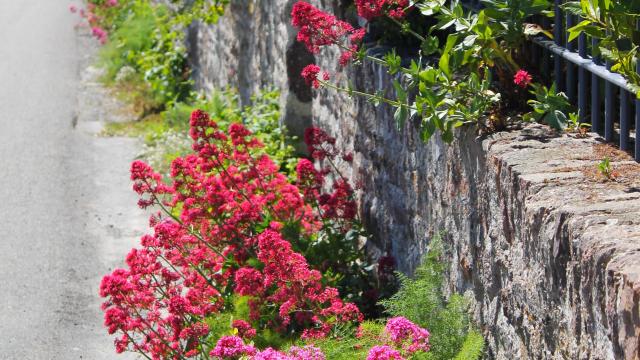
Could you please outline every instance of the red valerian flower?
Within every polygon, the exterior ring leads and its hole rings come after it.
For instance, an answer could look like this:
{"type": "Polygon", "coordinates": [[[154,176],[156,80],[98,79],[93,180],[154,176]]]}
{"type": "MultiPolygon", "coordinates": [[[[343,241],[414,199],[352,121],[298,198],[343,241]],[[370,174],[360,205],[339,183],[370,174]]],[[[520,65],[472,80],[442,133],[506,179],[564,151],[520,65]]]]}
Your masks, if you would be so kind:
{"type": "Polygon", "coordinates": [[[395,18],[402,18],[405,14],[404,9],[409,6],[409,0],[355,0],[355,4],[357,9],[358,15],[367,20],[371,20],[384,15],[386,11],[388,15],[395,18]]]}
{"type": "Polygon", "coordinates": [[[532,81],[532,76],[525,70],[520,69],[515,75],[514,78],[514,84],[522,88],[526,88],[532,81]]]}
{"type": "Polygon", "coordinates": [[[291,15],[293,25],[299,28],[299,32],[297,36],[298,41],[304,43],[309,51],[314,54],[319,52],[320,47],[338,43],[343,36],[350,33],[354,30],[351,25],[343,21],[337,20],[334,16],[322,11],[303,1],[299,1],[293,7],[291,15]]]}
{"type": "Polygon", "coordinates": [[[301,75],[307,84],[312,86],[317,89],[320,85],[318,78],[319,72],[320,74],[320,67],[314,64],[309,64],[311,65],[308,65],[302,70],[301,75]]]}
{"type": "Polygon", "coordinates": [[[232,327],[238,331],[238,334],[241,338],[246,339],[251,339],[255,337],[257,333],[256,332],[256,331],[247,321],[243,320],[234,320],[232,324],[232,327]]]}
{"type": "Polygon", "coordinates": [[[298,28],[297,40],[303,43],[310,52],[316,54],[320,52],[321,47],[331,45],[339,45],[345,49],[340,58],[340,65],[343,66],[353,59],[358,50],[359,45],[365,33],[364,29],[355,29],[348,23],[338,20],[332,15],[314,7],[308,3],[303,1],[298,1],[293,7],[291,15],[292,17],[292,25],[298,28]],[[351,41],[351,45],[346,41],[351,41]]]}
{"type": "Polygon", "coordinates": [[[335,147],[336,139],[327,134],[324,130],[316,127],[310,127],[304,130],[304,141],[307,146],[308,152],[313,159],[322,160],[327,157],[331,157],[332,158],[336,156],[338,152],[335,147]]]}
{"type": "MultiPolygon", "coordinates": [[[[262,144],[241,124],[233,124],[226,133],[204,111],[193,111],[190,121],[193,153],[174,161],[171,166],[171,184],[166,184],[160,175],[144,162],[134,161],[131,167],[131,176],[142,207],[157,206],[167,214],[153,213],[150,220],[153,232],[141,238],[140,245],[126,256],[127,269],[118,269],[103,278],[100,288],[107,332],[117,334],[116,351],[140,351],[155,359],[188,358],[198,355],[210,333],[205,320],[224,310],[230,296],[248,296],[249,320],[254,321],[255,329],[247,322],[233,324],[243,338],[251,338],[255,331],[266,327],[283,332],[291,330],[290,323],[305,336],[325,336],[337,326],[350,326],[362,321],[362,315],[356,306],[341,300],[337,289],[325,286],[320,272],[312,268],[303,255],[295,251],[282,234],[286,226],[299,226],[299,233],[309,235],[323,228],[323,216],[315,206],[325,172],[314,169],[311,161],[301,162],[299,187],[291,183],[269,156],[261,152],[262,144]],[[268,219],[271,225],[266,230],[261,226],[268,219]],[[229,259],[235,264],[229,268],[229,259]]],[[[348,224],[356,206],[349,201],[350,188],[337,182],[323,206],[327,213],[342,218],[335,223],[348,224]]],[[[336,157],[335,140],[317,128],[305,135],[318,157],[336,157]]],[[[229,337],[219,341],[211,356],[236,358],[254,352],[236,338],[229,337]]]]}

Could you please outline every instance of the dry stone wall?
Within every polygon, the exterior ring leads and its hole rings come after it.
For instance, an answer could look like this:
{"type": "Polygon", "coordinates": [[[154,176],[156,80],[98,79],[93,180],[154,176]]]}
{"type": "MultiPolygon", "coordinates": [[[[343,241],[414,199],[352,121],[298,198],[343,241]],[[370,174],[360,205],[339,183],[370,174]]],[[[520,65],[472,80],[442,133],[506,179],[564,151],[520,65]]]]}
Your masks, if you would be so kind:
{"type": "MultiPolygon", "coordinates": [[[[295,31],[288,25],[292,0],[237,1],[233,2],[219,24],[209,27],[196,24],[190,29],[189,38],[195,82],[202,89],[230,86],[239,88],[244,102],[248,102],[252,93],[268,85],[282,89],[283,120],[296,134],[312,123],[330,131],[354,157],[353,165],[341,164],[349,176],[363,186],[358,195],[361,214],[374,239],[370,247],[372,254],[390,253],[397,259],[400,270],[410,273],[427,250],[431,237],[442,231],[451,249],[448,290],[466,292],[474,298],[474,315],[487,338],[489,357],[500,359],[638,359],[639,355],[640,309],[640,169],[627,155],[611,149],[594,136],[583,139],[553,133],[549,128],[534,124],[482,137],[472,128],[460,128],[452,145],[435,138],[425,145],[418,139],[411,123],[398,131],[393,119],[391,109],[323,90],[313,93],[297,77],[303,66],[314,61],[326,69],[336,69],[336,54],[324,53],[316,58],[295,42],[295,31]],[[596,163],[605,156],[612,158],[617,180],[603,182],[596,171],[596,163]]],[[[391,79],[380,68],[369,64],[334,75],[339,82],[350,78],[360,89],[390,91],[391,79]]],[[[342,14],[338,1],[314,1],[316,5],[342,14]]]]}

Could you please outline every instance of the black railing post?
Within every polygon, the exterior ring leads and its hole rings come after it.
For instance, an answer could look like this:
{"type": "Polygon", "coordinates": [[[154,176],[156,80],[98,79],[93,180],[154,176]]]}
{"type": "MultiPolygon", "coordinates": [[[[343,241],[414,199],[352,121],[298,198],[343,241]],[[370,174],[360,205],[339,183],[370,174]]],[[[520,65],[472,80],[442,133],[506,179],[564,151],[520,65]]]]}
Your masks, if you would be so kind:
{"type": "MultiPolygon", "coordinates": [[[[587,109],[587,71],[585,67],[580,67],[579,72],[579,81],[578,102],[578,106],[580,118],[580,122],[584,122],[583,119],[586,119],[587,109]]],[[[586,60],[587,56],[587,39],[586,35],[583,31],[579,37],[579,55],[586,60]]]]}
{"type": "Polygon", "coordinates": [[[629,126],[630,107],[628,95],[629,93],[626,89],[622,88],[620,90],[620,127],[619,142],[619,146],[621,150],[628,150],[629,132],[630,127],[629,126]]]}
{"type": "MultiPolygon", "coordinates": [[[[567,70],[566,79],[566,87],[567,95],[571,102],[574,103],[576,102],[576,67],[572,62],[567,62],[566,66],[567,70]]],[[[567,30],[574,26],[574,16],[568,13],[566,15],[566,24],[567,30]]],[[[569,37],[570,36],[566,36],[566,46],[567,50],[571,51],[575,51],[574,41],[568,41],[569,37]]]]}
{"type": "MultiPolygon", "coordinates": [[[[635,105],[635,149],[634,153],[636,161],[640,161],[640,100],[638,99],[636,94],[633,94],[636,96],[635,105]]],[[[640,74],[640,59],[637,59],[636,66],[636,71],[640,74]]],[[[636,24],[636,28],[640,31],[640,18],[636,24]]]]}
{"type": "MultiPolygon", "coordinates": [[[[605,123],[604,136],[606,141],[612,141],[614,133],[614,123],[615,111],[614,107],[615,101],[615,91],[614,84],[607,80],[605,82],[605,123]]],[[[608,71],[611,71],[612,64],[610,60],[606,60],[606,67],[608,71]]]]}
{"type": "MultiPolygon", "coordinates": [[[[609,142],[613,141],[614,135],[615,103],[615,88],[613,83],[607,79],[605,79],[605,125],[604,134],[605,140],[609,142]]],[[[606,61],[606,68],[610,73],[612,66],[612,62],[608,58],[606,61]]]]}
{"type": "MultiPolygon", "coordinates": [[[[600,90],[600,80],[598,76],[594,73],[592,73],[591,78],[591,128],[593,132],[598,133],[600,132],[601,105],[600,90]]],[[[598,41],[596,38],[592,38],[592,58],[594,63],[598,64],[600,63],[598,55],[598,41]]]]}
{"type": "MultiPolygon", "coordinates": [[[[561,8],[562,0],[555,0],[555,5],[554,10],[555,14],[554,23],[554,41],[557,46],[563,46],[563,13],[561,8]]],[[[562,73],[562,57],[557,54],[554,57],[555,76],[556,88],[558,92],[564,91],[564,77],[562,73]]]]}

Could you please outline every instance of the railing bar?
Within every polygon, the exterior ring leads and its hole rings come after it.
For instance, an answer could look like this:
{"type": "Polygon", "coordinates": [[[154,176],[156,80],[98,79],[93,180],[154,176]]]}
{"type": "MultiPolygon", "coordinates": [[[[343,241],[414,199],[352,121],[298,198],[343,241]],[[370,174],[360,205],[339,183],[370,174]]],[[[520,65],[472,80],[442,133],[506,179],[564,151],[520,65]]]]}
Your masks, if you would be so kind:
{"type": "MultiPolygon", "coordinates": [[[[576,68],[574,64],[568,61],[567,66],[567,78],[566,85],[567,95],[569,99],[572,103],[576,103],[576,68]]],[[[574,17],[570,14],[566,14],[566,29],[573,27],[574,23],[574,17]]],[[[568,35],[566,38],[566,47],[568,51],[575,51],[574,41],[568,41],[568,35]]]]}
{"type": "MultiPolygon", "coordinates": [[[[601,107],[600,86],[600,79],[596,73],[592,72],[591,81],[591,130],[596,133],[600,132],[601,107]]],[[[597,38],[593,37],[591,42],[592,44],[592,56],[593,64],[595,65],[599,64],[598,50],[599,42],[597,38]]]]}
{"type": "MultiPolygon", "coordinates": [[[[550,66],[551,54],[549,50],[545,47],[541,47],[542,49],[542,74],[546,75],[551,73],[550,72],[550,66]]],[[[544,29],[548,29],[550,25],[549,19],[545,16],[542,20],[543,27],[544,29]]],[[[532,41],[533,45],[538,45],[533,41],[532,41]]],[[[545,84],[548,85],[550,84],[545,84]]]]}
{"type": "MultiPolygon", "coordinates": [[[[604,137],[606,141],[613,141],[614,122],[615,112],[614,106],[615,100],[615,88],[613,83],[605,79],[605,122],[604,137]]],[[[612,65],[610,60],[606,60],[606,66],[609,71],[612,65]]]]}
{"type": "Polygon", "coordinates": [[[620,129],[619,146],[621,150],[628,150],[629,132],[629,114],[630,116],[629,92],[624,89],[620,89],[620,129]]]}
{"type": "MultiPolygon", "coordinates": [[[[636,95],[635,106],[635,148],[634,155],[636,161],[640,161],[640,100],[636,95]]],[[[637,59],[636,64],[636,71],[640,74],[640,59],[637,59]]],[[[637,30],[640,30],[640,18],[636,23],[637,30]]]]}
{"type": "MultiPolygon", "coordinates": [[[[634,141],[635,143],[635,147],[634,156],[636,161],[640,161],[640,100],[636,98],[635,103],[635,137],[634,141]]],[[[640,68],[636,71],[640,72],[640,68]]]]}
{"type": "Polygon", "coordinates": [[[538,37],[531,40],[542,46],[548,48],[553,53],[562,57],[566,60],[571,62],[581,67],[585,67],[589,71],[596,74],[601,78],[613,83],[617,86],[624,88],[632,92],[634,91],[633,89],[622,75],[610,71],[606,67],[597,64],[590,59],[585,59],[579,56],[579,54],[573,52],[569,52],[561,46],[558,46],[553,42],[538,37]]]}
{"type": "MultiPolygon", "coordinates": [[[[579,81],[578,102],[578,106],[581,123],[586,118],[587,110],[587,105],[588,101],[587,94],[587,71],[584,67],[580,67],[579,72],[579,81]]],[[[587,38],[584,32],[580,34],[578,42],[579,44],[579,53],[580,57],[585,58],[587,57],[587,38]]]]}
{"type": "Polygon", "coordinates": [[[600,79],[596,74],[592,74],[591,79],[591,130],[596,133],[600,132],[601,105],[600,92],[600,79]]]}
{"type": "MultiPolygon", "coordinates": [[[[563,13],[561,9],[562,0],[555,0],[555,5],[554,10],[555,14],[554,23],[554,36],[555,44],[560,47],[563,43],[563,13]]],[[[554,56],[554,67],[556,87],[557,91],[565,91],[564,82],[564,77],[562,73],[562,57],[559,53],[554,56]]]]}

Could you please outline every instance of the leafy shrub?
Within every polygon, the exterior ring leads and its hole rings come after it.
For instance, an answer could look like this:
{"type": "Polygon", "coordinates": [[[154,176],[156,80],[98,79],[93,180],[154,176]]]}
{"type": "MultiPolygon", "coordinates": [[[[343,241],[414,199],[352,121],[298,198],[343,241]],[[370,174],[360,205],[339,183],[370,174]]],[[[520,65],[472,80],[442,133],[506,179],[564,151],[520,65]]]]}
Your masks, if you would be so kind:
{"type": "Polygon", "coordinates": [[[109,81],[114,81],[120,70],[126,66],[137,70],[137,55],[152,48],[154,41],[154,33],[156,22],[156,13],[150,4],[143,3],[134,7],[131,12],[110,36],[111,41],[103,46],[100,50],[100,64],[106,69],[105,79],[109,81]]]}
{"type": "Polygon", "coordinates": [[[534,120],[543,122],[558,130],[562,130],[566,128],[569,120],[568,116],[573,108],[572,107],[567,96],[562,92],[557,92],[555,84],[548,88],[544,85],[534,84],[532,86],[533,90],[531,92],[536,97],[528,102],[534,110],[530,113],[525,115],[525,119],[529,118],[534,120]]]}
{"type": "Polygon", "coordinates": [[[403,61],[393,49],[382,57],[373,56],[364,49],[362,42],[367,28],[358,29],[302,1],[295,4],[292,13],[292,24],[299,29],[298,40],[304,43],[309,51],[317,54],[322,47],[334,45],[343,50],[338,64],[344,66],[350,63],[359,64],[365,60],[384,66],[390,75],[402,74],[406,81],[393,83],[396,95],[394,100],[381,92],[371,93],[356,90],[351,87],[342,87],[330,82],[330,74],[323,72],[315,65],[308,66],[301,74],[309,84],[315,87],[323,86],[353,95],[363,96],[374,104],[387,103],[396,109],[395,117],[399,127],[403,127],[407,118],[415,116],[420,118],[419,131],[422,139],[426,141],[436,132],[440,132],[442,139],[447,142],[453,141],[453,129],[466,124],[474,124],[498,110],[503,97],[497,90],[508,86],[506,95],[510,96],[514,93],[512,79],[520,67],[514,59],[520,56],[519,50],[526,36],[524,19],[543,12],[551,4],[546,0],[527,1],[515,0],[485,1],[487,7],[478,13],[467,13],[458,0],[447,2],[440,0],[414,3],[405,0],[372,2],[363,0],[355,2],[358,14],[369,21],[385,17],[396,23],[400,31],[413,36],[421,42],[419,60],[403,61]],[[409,12],[418,12],[428,17],[436,17],[439,21],[425,34],[418,34],[406,19],[409,12]],[[434,36],[431,31],[449,30],[449,34],[442,44],[439,36],[434,36]]]}
{"type": "Polygon", "coordinates": [[[145,143],[148,149],[141,158],[149,160],[152,166],[162,173],[168,173],[168,166],[172,160],[179,156],[185,155],[189,150],[186,132],[189,124],[185,121],[195,109],[200,109],[210,114],[217,121],[219,128],[226,129],[233,123],[243,123],[264,145],[264,150],[273,160],[291,179],[295,179],[295,168],[298,160],[293,145],[297,138],[289,136],[285,126],[280,123],[279,91],[272,89],[264,89],[252,97],[252,104],[243,108],[238,105],[237,93],[231,90],[221,91],[213,91],[209,97],[199,96],[195,97],[193,101],[176,103],[162,113],[162,118],[167,127],[173,130],[166,134],[151,132],[149,136],[145,136],[145,143]],[[150,160],[155,154],[163,154],[155,159],[162,161],[150,160]]]}
{"type": "MultiPolygon", "coordinates": [[[[106,69],[105,81],[112,83],[119,79],[121,93],[128,94],[143,115],[169,107],[176,102],[188,100],[191,95],[190,71],[187,65],[185,41],[185,30],[193,21],[200,20],[209,23],[215,22],[223,12],[228,0],[207,1],[203,0],[187,1],[172,0],[167,5],[151,0],[89,0],[86,8],[79,11],[101,43],[105,45],[101,53],[101,62],[106,69]],[[120,76],[122,70],[127,70],[127,76],[120,76]]],[[[78,12],[77,7],[73,4],[70,8],[72,12],[78,12]]]]}
{"type": "Polygon", "coordinates": [[[627,80],[638,96],[640,96],[640,75],[636,70],[636,63],[638,56],[638,45],[639,35],[636,27],[637,21],[640,16],[640,4],[636,1],[613,1],[583,0],[581,1],[568,1],[564,6],[570,13],[580,16],[583,20],[576,25],[568,29],[569,40],[574,40],[583,32],[595,38],[600,40],[599,45],[594,49],[596,53],[607,59],[612,61],[612,71],[622,74],[627,80]]]}
{"type": "Polygon", "coordinates": [[[136,1],[128,10],[126,18],[116,27],[110,36],[110,41],[105,44],[100,52],[101,63],[106,70],[105,79],[108,83],[115,84],[117,79],[123,94],[133,92],[132,101],[144,103],[140,107],[143,114],[189,98],[191,87],[184,43],[184,32],[179,25],[172,22],[172,12],[163,5],[156,5],[146,1],[136,1]],[[128,72],[126,77],[120,76],[123,69],[128,72]]]}
{"type": "Polygon", "coordinates": [[[432,334],[430,339],[431,351],[423,355],[420,359],[438,359],[447,360],[456,358],[465,359],[478,359],[484,347],[484,342],[481,335],[475,330],[471,328],[468,316],[468,303],[461,295],[453,294],[446,300],[442,290],[446,264],[442,260],[444,248],[440,237],[433,237],[429,250],[423,263],[417,270],[413,279],[400,274],[400,290],[389,299],[381,302],[390,316],[403,316],[421,326],[428,328],[432,334]]]}

